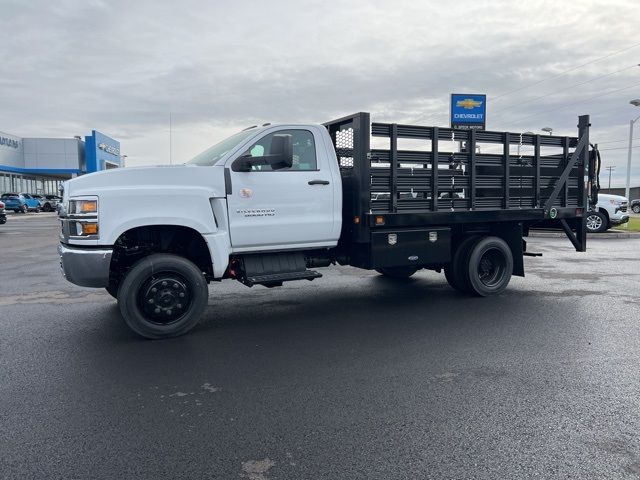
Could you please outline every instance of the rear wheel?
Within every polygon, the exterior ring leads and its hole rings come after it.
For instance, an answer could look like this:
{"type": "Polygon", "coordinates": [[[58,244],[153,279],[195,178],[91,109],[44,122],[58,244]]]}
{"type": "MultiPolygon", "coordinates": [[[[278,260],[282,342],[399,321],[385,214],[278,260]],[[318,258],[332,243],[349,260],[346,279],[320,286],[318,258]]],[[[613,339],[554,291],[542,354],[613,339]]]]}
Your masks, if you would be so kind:
{"type": "Polygon", "coordinates": [[[387,277],[398,279],[408,278],[417,272],[418,268],[411,266],[397,266],[395,267],[388,267],[380,268],[376,269],[377,272],[387,277]]]}
{"type": "Polygon", "coordinates": [[[45,203],[43,207],[43,210],[46,212],[51,212],[53,210],[51,204],[49,203],[45,203]]]}
{"type": "Polygon", "coordinates": [[[208,287],[202,271],[190,261],[180,256],[167,254],[154,254],[139,260],[129,271],[121,282],[117,296],[120,310],[126,323],[133,331],[146,338],[155,339],[173,337],[185,334],[197,324],[208,302],[208,287]]]}
{"type": "Polygon", "coordinates": [[[479,240],[480,236],[472,236],[463,240],[458,246],[454,253],[451,263],[444,267],[445,277],[451,287],[463,293],[470,293],[471,291],[467,275],[465,273],[468,260],[473,244],[479,240]]]}
{"type": "Polygon", "coordinates": [[[476,242],[473,246],[469,255],[466,270],[470,289],[473,294],[480,296],[487,296],[501,293],[507,286],[510,280],[513,269],[513,257],[510,249],[506,242],[500,238],[496,237],[484,237],[476,242]]]}
{"type": "Polygon", "coordinates": [[[585,224],[588,232],[593,233],[600,233],[606,231],[608,227],[608,222],[606,217],[602,213],[593,211],[595,212],[589,212],[585,220],[585,224]]]}

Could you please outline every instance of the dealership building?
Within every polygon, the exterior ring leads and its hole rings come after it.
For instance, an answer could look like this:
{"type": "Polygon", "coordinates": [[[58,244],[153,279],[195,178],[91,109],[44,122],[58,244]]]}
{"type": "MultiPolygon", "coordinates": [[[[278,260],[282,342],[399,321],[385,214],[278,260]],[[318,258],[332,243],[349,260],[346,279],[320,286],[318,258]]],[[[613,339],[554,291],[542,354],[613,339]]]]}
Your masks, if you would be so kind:
{"type": "Polygon", "coordinates": [[[23,138],[0,131],[0,193],[9,193],[59,194],[60,182],[80,175],[123,166],[119,142],[99,132],[93,130],[90,136],[69,138],[23,138]]]}

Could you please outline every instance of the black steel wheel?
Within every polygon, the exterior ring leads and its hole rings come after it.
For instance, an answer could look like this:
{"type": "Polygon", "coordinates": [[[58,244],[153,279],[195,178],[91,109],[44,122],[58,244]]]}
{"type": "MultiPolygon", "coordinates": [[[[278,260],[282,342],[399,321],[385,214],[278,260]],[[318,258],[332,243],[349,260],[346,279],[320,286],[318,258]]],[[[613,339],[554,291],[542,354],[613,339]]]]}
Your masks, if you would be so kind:
{"type": "Polygon", "coordinates": [[[154,339],[173,337],[185,334],[196,325],[207,304],[208,298],[208,286],[203,274],[197,266],[185,258],[176,255],[162,254],[155,254],[139,260],[125,276],[120,285],[117,296],[120,310],[127,325],[138,334],[144,337],[154,339]]]}
{"type": "Polygon", "coordinates": [[[395,267],[383,267],[376,269],[376,271],[386,277],[397,279],[405,279],[410,277],[417,272],[418,268],[411,266],[397,266],[395,267]]]}
{"type": "Polygon", "coordinates": [[[468,277],[471,293],[480,296],[487,296],[501,293],[507,286],[510,280],[513,270],[513,257],[510,249],[506,242],[500,238],[496,237],[484,237],[477,241],[472,247],[467,264],[467,268],[466,272],[468,277]]]}
{"type": "Polygon", "coordinates": [[[444,270],[446,279],[451,287],[463,293],[470,293],[471,289],[466,271],[466,267],[468,263],[468,259],[474,243],[478,241],[481,238],[477,235],[466,238],[459,244],[454,253],[451,263],[445,266],[444,270]]]}

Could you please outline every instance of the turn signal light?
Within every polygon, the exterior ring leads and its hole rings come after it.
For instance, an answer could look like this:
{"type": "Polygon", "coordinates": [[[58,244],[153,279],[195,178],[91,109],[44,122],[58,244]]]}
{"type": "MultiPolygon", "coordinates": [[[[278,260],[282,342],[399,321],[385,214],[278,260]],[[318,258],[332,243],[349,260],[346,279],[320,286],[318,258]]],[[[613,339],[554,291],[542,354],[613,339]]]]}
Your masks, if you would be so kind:
{"type": "Polygon", "coordinates": [[[359,216],[355,216],[353,222],[354,220],[354,224],[360,224],[360,218],[359,216]]]}
{"type": "Polygon", "coordinates": [[[385,221],[384,216],[376,216],[375,219],[375,225],[384,225],[385,223],[385,221]]]}
{"type": "Polygon", "coordinates": [[[76,222],[76,229],[77,235],[81,236],[98,235],[98,222],[76,222]]]}

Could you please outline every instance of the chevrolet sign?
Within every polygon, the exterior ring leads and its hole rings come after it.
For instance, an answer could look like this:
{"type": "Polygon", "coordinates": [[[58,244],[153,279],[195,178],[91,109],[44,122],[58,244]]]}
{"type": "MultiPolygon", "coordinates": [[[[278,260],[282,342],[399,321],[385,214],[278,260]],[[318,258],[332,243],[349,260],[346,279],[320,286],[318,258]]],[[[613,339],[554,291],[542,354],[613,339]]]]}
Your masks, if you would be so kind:
{"type": "Polygon", "coordinates": [[[484,130],[486,126],[486,95],[482,94],[452,94],[451,99],[450,108],[451,128],[462,129],[480,129],[484,130]]]}
{"type": "Polygon", "coordinates": [[[110,154],[119,156],[120,152],[119,148],[103,143],[101,143],[97,145],[99,149],[105,151],[105,152],[110,154]]]}
{"type": "Polygon", "coordinates": [[[0,136],[0,146],[6,146],[11,148],[18,149],[21,143],[17,140],[7,137],[0,136]]]}

